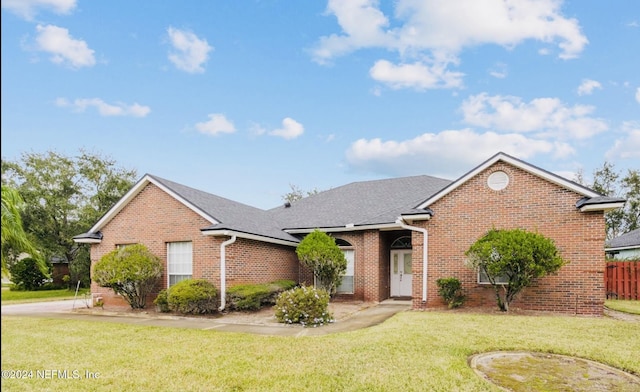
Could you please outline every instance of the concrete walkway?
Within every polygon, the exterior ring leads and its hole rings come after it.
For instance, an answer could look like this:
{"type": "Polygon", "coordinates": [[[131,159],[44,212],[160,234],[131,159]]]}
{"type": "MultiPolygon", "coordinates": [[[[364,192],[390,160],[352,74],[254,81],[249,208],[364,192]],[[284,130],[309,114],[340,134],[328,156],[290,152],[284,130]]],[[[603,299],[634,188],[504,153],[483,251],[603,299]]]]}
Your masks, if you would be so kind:
{"type": "Polygon", "coordinates": [[[48,302],[8,305],[2,305],[1,310],[2,316],[19,316],[53,318],[87,321],[121,323],[160,327],[189,328],[227,332],[235,332],[274,336],[317,336],[340,332],[346,332],[368,327],[379,324],[396,314],[411,309],[411,304],[407,301],[387,301],[367,307],[339,320],[327,325],[316,327],[303,327],[299,325],[289,325],[278,323],[262,323],[238,322],[230,318],[221,317],[217,318],[193,317],[186,317],[153,313],[136,313],[114,312],[82,308],[82,304],[74,306],[73,301],[54,301],[48,302]]]}

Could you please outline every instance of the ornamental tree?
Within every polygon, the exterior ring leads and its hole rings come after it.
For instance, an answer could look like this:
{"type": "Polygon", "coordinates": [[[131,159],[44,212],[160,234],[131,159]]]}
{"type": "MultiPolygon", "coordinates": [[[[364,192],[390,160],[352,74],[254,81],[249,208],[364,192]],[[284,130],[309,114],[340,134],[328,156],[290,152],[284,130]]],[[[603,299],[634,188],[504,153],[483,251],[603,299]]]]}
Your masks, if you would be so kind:
{"type": "Polygon", "coordinates": [[[483,272],[487,277],[494,289],[498,306],[501,311],[508,311],[510,304],[517,294],[531,284],[533,280],[558,271],[566,263],[559,255],[553,240],[536,233],[529,232],[521,229],[505,230],[492,229],[472,245],[465,253],[468,258],[468,265],[483,272]]]}
{"type": "Polygon", "coordinates": [[[110,288],[117,294],[121,295],[130,305],[132,309],[141,309],[146,307],[146,296],[155,290],[162,273],[162,264],[159,258],[150,252],[147,247],[141,244],[134,244],[117,249],[103,256],[95,265],[93,271],[93,279],[99,286],[110,288]]]}
{"type": "Polygon", "coordinates": [[[347,267],[347,261],[343,253],[335,242],[335,239],[327,234],[316,229],[305,237],[300,243],[296,249],[297,256],[302,264],[312,269],[316,280],[316,285],[326,290],[330,295],[334,294],[342,279],[347,267]]]}
{"type": "MultiPolygon", "coordinates": [[[[137,176],[136,171],[118,167],[116,162],[110,158],[81,150],[78,154],[68,156],[52,151],[41,153],[23,153],[19,161],[10,161],[2,160],[1,165],[4,203],[4,187],[8,186],[15,189],[24,201],[22,210],[20,212],[25,233],[31,238],[39,252],[34,253],[20,245],[13,249],[15,255],[25,252],[37,259],[41,254],[44,260],[59,258],[69,263],[71,283],[80,281],[84,287],[90,284],[90,253],[88,244],[78,244],[72,238],[89,230],[133,185],[137,176]]],[[[3,227],[3,261],[5,256],[4,225],[3,227]]],[[[3,226],[4,224],[4,204],[3,205],[3,226]]]]}

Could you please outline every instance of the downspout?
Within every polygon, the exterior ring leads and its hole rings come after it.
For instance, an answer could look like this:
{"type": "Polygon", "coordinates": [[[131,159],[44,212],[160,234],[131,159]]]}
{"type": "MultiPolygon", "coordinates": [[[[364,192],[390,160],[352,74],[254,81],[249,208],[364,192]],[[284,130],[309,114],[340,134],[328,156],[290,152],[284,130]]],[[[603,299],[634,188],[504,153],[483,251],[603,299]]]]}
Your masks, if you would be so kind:
{"type": "Polygon", "coordinates": [[[399,223],[401,228],[412,231],[417,231],[423,233],[423,263],[422,286],[422,303],[427,303],[427,284],[428,262],[428,234],[427,229],[418,227],[412,226],[405,224],[401,218],[400,218],[395,222],[399,223]]]}
{"type": "Polygon", "coordinates": [[[226,241],[221,244],[220,253],[220,282],[221,304],[218,311],[223,311],[226,306],[226,246],[234,243],[237,239],[236,235],[232,235],[230,239],[226,241]]]}

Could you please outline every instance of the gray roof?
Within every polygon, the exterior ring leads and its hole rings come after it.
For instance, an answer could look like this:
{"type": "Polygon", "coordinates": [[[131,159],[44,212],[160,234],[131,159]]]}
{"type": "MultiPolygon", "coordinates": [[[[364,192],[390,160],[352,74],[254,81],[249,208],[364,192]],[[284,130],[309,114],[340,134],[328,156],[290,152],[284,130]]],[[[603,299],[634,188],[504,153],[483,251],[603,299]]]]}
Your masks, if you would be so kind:
{"type": "Polygon", "coordinates": [[[351,183],[340,187],[318,193],[299,200],[287,207],[282,206],[266,211],[198,190],[156,176],[148,175],[220,223],[202,229],[205,230],[230,230],[290,241],[298,241],[298,238],[282,231],[286,229],[304,229],[342,227],[350,223],[356,226],[393,223],[403,214],[427,213],[431,210],[418,210],[414,208],[424,200],[450,183],[451,181],[426,175],[351,183]]]}
{"type": "Polygon", "coordinates": [[[589,205],[606,204],[613,204],[626,201],[624,198],[604,196],[598,196],[596,197],[585,197],[577,201],[576,206],[578,208],[589,205]]]}
{"type": "MultiPolygon", "coordinates": [[[[229,231],[248,234],[247,238],[270,239],[292,243],[299,242],[299,238],[286,232],[300,233],[317,228],[328,230],[353,227],[394,225],[400,216],[433,214],[426,202],[442,197],[447,190],[458,185],[496,161],[503,160],[585,196],[576,203],[577,208],[592,205],[596,206],[619,203],[624,199],[606,197],[584,187],[500,153],[454,182],[444,179],[425,175],[359,182],[355,182],[306,197],[288,205],[283,205],[266,211],[148,174],[104,216],[91,229],[89,233],[74,237],[86,242],[99,241],[100,228],[121,210],[126,203],[137,194],[148,181],[152,181],[167,189],[200,214],[212,222],[212,226],[199,228],[204,231],[229,231]]],[[[631,241],[640,244],[638,230],[631,241]]],[[[619,239],[615,239],[610,244],[618,244],[619,239]]]]}
{"type": "Polygon", "coordinates": [[[226,229],[251,234],[288,241],[293,241],[298,242],[297,238],[281,230],[267,214],[264,210],[250,206],[221,197],[180,184],[156,176],[148,175],[181,197],[188,202],[220,223],[202,229],[209,230],[222,230],[226,229]]]}
{"type": "Polygon", "coordinates": [[[634,230],[627,233],[614,238],[607,244],[607,248],[621,248],[636,247],[640,247],[640,228],[635,230],[634,230]]]}
{"type": "MultiPolygon", "coordinates": [[[[416,214],[415,207],[430,196],[448,185],[452,181],[429,176],[416,176],[390,179],[356,182],[309,196],[292,203],[290,207],[283,206],[269,210],[269,214],[285,229],[293,229],[343,227],[348,224],[354,224],[355,226],[394,223],[402,213],[416,214]]],[[[427,213],[426,209],[420,212],[427,213]]]]}

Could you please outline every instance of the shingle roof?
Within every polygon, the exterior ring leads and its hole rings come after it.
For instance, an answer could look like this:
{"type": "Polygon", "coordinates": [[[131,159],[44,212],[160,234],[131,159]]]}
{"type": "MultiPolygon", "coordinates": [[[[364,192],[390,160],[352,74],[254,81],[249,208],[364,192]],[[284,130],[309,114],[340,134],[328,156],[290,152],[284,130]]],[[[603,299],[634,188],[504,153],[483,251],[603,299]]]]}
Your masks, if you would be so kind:
{"type": "Polygon", "coordinates": [[[273,220],[267,215],[266,211],[205,192],[155,176],[149,174],[149,176],[205,213],[215,219],[218,223],[206,228],[208,230],[221,230],[226,229],[273,238],[289,241],[299,241],[296,237],[282,231],[280,227],[274,224],[273,220]]]}
{"type": "MultiPolygon", "coordinates": [[[[587,210],[604,209],[624,201],[623,199],[607,198],[589,189],[504,154],[499,153],[475,169],[453,182],[449,180],[425,175],[359,182],[355,182],[312,195],[297,201],[288,206],[281,206],[266,211],[224,198],[152,175],[147,174],[108,212],[86,233],[73,238],[86,242],[98,241],[99,230],[151,181],[169,192],[194,211],[210,222],[212,226],[199,228],[211,234],[218,231],[229,231],[248,234],[247,238],[269,241],[273,238],[278,243],[292,244],[300,240],[287,232],[300,233],[317,228],[328,229],[337,229],[362,226],[375,226],[394,225],[400,216],[411,219],[411,215],[431,214],[430,203],[446,194],[451,188],[461,184],[481,170],[499,160],[503,160],[585,196],[575,206],[587,210]]],[[[635,243],[640,243],[636,230],[635,243]]]]}
{"type": "Polygon", "coordinates": [[[619,248],[636,247],[640,247],[640,228],[635,230],[634,230],[627,233],[614,238],[607,244],[607,248],[619,248]]]}
{"type": "Polygon", "coordinates": [[[449,184],[450,180],[423,175],[417,176],[378,180],[351,183],[337,188],[315,194],[292,203],[290,207],[283,206],[269,210],[269,214],[285,229],[343,227],[348,224],[361,225],[372,225],[388,223],[394,223],[399,216],[404,213],[415,213],[414,208],[422,201],[449,184]]]}

